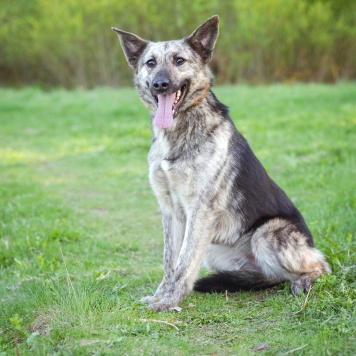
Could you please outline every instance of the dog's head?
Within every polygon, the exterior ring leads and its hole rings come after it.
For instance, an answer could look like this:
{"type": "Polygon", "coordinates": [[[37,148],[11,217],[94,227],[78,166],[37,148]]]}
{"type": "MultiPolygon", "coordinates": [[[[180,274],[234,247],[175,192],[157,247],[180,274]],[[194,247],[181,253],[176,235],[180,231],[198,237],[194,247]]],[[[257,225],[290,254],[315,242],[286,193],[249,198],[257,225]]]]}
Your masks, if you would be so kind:
{"type": "Polygon", "coordinates": [[[173,123],[173,119],[181,113],[196,105],[203,99],[210,88],[212,76],[206,64],[211,60],[214,48],[218,35],[218,16],[213,16],[198,28],[189,36],[179,40],[164,42],[153,42],[147,41],[131,33],[112,28],[117,34],[129,65],[133,68],[135,75],[134,82],[143,101],[155,116],[154,124],[161,128],[170,127],[173,123]]]}

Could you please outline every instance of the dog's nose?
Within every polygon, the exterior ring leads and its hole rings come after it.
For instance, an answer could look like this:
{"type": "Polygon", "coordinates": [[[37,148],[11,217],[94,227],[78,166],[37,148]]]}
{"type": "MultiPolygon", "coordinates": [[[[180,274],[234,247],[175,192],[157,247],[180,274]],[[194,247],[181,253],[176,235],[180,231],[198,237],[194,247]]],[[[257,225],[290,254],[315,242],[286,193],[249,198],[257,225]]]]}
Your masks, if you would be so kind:
{"type": "Polygon", "coordinates": [[[153,82],[153,88],[158,92],[162,92],[166,91],[169,87],[170,83],[169,79],[165,77],[157,77],[153,82]]]}

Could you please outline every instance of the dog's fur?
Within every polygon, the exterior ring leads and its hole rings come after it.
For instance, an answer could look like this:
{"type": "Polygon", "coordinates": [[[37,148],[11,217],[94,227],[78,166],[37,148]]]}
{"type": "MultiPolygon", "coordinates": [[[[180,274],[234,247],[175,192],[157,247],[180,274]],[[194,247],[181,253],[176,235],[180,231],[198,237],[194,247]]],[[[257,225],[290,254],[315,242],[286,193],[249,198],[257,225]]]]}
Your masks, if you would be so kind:
{"type": "Polygon", "coordinates": [[[193,288],[198,291],[233,291],[265,288],[290,279],[292,293],[296,295],[309,289],[314,279],[326,272],[331,272],[321,252],[314,248],[311,234],[301,214],[282,190],[271,180],[242,135],[238,132],[229,116],[227,107],[219,102],[211,90],[213,78],[207,64],[211,58],[218,35],[218,16],[213,16],[189,36],[180,40],[154,43],[142,39],[134,34],[113,28],[118,35],[127,60],[134,71],[134,83],[143,102],[151,112],[152,124],[152,145],[148,155],[150,181],[161,208],[164,234],[164,277],[154,296],[142,298],[154,311],[167,310],[178,305],[193,288]],[[162,128],[165,124],[155,122],[158,109],[158,97],[178,92],[181,88],[183,97],[170,127],[162,128]],[[195,282],[203,259],[206,266],[217,273],[195,282]]]}

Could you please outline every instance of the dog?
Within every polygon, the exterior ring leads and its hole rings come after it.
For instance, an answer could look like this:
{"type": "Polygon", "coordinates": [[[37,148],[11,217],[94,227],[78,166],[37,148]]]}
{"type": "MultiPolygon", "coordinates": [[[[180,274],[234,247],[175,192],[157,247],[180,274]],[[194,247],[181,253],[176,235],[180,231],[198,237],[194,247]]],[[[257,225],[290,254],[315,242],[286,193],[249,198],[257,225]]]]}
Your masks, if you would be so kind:
{"type": "Polygon", "coordinates": [[[284,192],[268,175],[242,135],[238,132],[229,116],[228,108],[218,100],[212,91],[213,76],[208,67],[219,32],[219,16],[213,16],[200,26],[190,35],[180,40],[161,42],[151,42],[117,28],[111,28],[117,33],[125,56],[134,73],[134,83],[144,104],[150,110],[152,126],[152,142],[148,157],[150,182],[161,209],[164,238],[164,272],[162,281],[153,295],[140,299],[155,311],[169,310],[179,305],[192,290],[210,292],[256,290],[273,286],[287,280],[291,281],[291,291],[295,295],[308,291],[314,279],[331,270],[322,253],[314,248],[312,236],[301,214],[284,192]],[[216,273],[196,281],[202,263],[216,273]]]}

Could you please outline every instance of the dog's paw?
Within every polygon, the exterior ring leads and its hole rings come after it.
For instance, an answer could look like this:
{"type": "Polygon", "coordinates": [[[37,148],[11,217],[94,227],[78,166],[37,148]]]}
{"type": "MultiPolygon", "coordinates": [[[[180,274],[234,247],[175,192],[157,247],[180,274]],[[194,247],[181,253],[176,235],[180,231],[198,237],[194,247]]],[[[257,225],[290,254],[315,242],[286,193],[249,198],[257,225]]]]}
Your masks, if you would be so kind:
{"type": "Polygon", "coordinates": [[[294,296],[298,296],[302,294],[303,292],[306,293],[308,292],[313,283],[313,279],[308,277],[309,276],[304,276],[294,280],[291,285],[291,291],[294,296]]]}
{"type": "Polygon", "coordinates": [[[147,296],[140,299],[141,304],[142,303],[151,304],[156,303],[160,301],[160,297],[156,296],[147,296]]]}
{"type": "Polygon", "coordinates": [[[176,301],[171,299],[165,298],[163,298],[163,299],[157,302],[151,303],[149,304],[149,308],[154,311],[158,312],[159,311],[169,311],[173,308],[177,307],[179,303],[176,301]]]}

